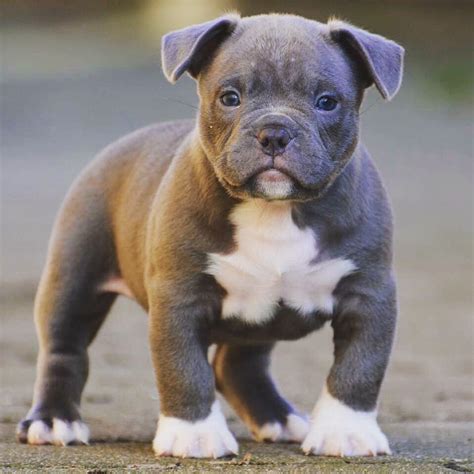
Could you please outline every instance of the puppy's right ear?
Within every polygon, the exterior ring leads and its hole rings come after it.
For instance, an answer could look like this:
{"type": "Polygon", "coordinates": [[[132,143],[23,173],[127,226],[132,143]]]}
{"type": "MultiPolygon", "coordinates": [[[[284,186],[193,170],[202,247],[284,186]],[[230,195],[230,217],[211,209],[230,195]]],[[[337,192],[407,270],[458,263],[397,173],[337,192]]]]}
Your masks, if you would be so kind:
{"type": "Polygon", "coordinates": [[[379,35],[373,34],[344,22],[333,19],[328,22],[328,24],[331,36],[333,39],[354,52],[363,63],[370,79],[369,85],[374,83],[382,96],[387,100],[391,100],[397,93],[401,85],[403,70],[404,49],[398,44],[379,35]]]}
{"type": "Polygon", "coordinates": [[[212,54],[222,41],[230,35],[235,28],[240,18],[239,14],[229,14],[208,22],[196,25],[168,33],[162,39],[162,66],[165,76],[170,82],[175,83],[183,73],[187,71],[192,77],[196,78],[204,63],[210,58],[212,54]]]}

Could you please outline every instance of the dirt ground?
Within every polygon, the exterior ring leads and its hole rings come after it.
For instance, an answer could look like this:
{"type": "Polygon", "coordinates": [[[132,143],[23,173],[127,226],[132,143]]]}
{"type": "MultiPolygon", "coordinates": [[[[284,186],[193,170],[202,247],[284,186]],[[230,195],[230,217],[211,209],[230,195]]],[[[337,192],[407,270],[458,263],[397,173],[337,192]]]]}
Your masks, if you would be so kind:
{"type": "MultiPolygon", "coordinates": [[[[466,99],[461,84],[442,87],[437,79],[441,65],[453,71],[467,60],[441,50],[439,63],[425,58],[434,56],[427,41],[424,50],[409,49],[415,41],[408,32],[399,36],[409,51],[403,90],[393,103],[384,105],[374,92],[369,93],[364,106],[362,136],[381,171],[391,196],[396,218],[395,256],[400,312],[396,344],[381,396],[380,421],[391,442],[394,456],[373,459],[337,460],[303,456],[296,445],[253,443],[239,420],[226,406],[230,426],[241,441],[241,454],[235,459],[201,462],[154,458],[151,448],[159,407],[147,345],[146,316],[134,302],[119,300],[91,348],[91,374],[83,397],[83,414],[92,431],[92,446],[67,448],[22,446],[14,443],[14,425],[28,410],[31,398],[37,348],[32,317],[33,296],[45,255],[48,237],[57,208],[73,178],[101,147],[128,131],[156,121],[193,116],[196,102],[193,83],[186,79],[173,88],[165,83],[156,61],[156,44],[150,45],[149,39],[118,41],[122,32],[134,27],[129,17],[125,23],[121,19],[93,20],[52,25],[7,25],[4,29],[4,72],[2,76],[2,177],[2,259],[0,375],[0,465],[2,472],[74,471],[83,472],[182,470],[192,472],[224,471],[281,472],[471,472],[473,468],[474,409],[472,287],[472,101],[466,99]],[[78,67],[68,71],[64,65],[73,63],[78,67]]],[[[300,341],[277,345],[272,369],[284,394],[301,410],[310,411],[318,395],[332,360],[331,331],[327,328],[300,341]]],[[[422,22],[412,24],[413,29],[458,25],[462,17],[440,12],[438,17],[430,10],[422,22]]],[[[460,45],[467,43],[458,28],[447,40],[460,45]]],[[[387,21],[387,34],[397,30],[387,21]]]]}

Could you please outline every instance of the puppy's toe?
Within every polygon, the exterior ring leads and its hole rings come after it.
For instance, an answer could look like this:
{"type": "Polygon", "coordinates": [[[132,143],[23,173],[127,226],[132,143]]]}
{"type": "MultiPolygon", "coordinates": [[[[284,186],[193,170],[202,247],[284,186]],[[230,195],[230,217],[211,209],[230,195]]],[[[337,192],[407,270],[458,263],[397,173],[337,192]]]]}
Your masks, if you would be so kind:
{"type": "Polygon", "coordinates": [[[53,439],[52,432],[52,424],[53,423],[41,420],[35,420],[37,421],[32,421],[28,428],[26,435],[26,443],[36,445],[51,444],[53,439]]]}
{"type": "Polygon", "coordinates": [[[210,415],[203,420],[192,422],[172,417],[161,415],[159,419],[157,432],[153,442],[153,447],[156,454],[160,456],[173,456],[187,458],[215,458],[238,453],[238,447],[237,442],[229,430],[221,410],[217,401],[213,404],[210,415]]]}
{"type": "Polygon", "coordinates": [[[309,431],[309,420],[306,416],[295,413],[290,413],[287,417],[285,425],[279,422],[274,422],[266,423],[260,427],[253,429],[253,435],[256,441],[275,442],[279,441],[286,442],[303,442],[309,431]]]}
{"type": "Polygon", "coordinates": [[[325,387],[318,401],[313,412],[310,430],[302,445],[303,451],[307,454],[334,456],[375,456],[379,454],[391,454],[387,439],[377,424],[376,411],[357,411],[332,396],[325,387]]]}
{"type": "Polygon", "coordinates": [[[282,441],[298,442],[302,442],[306,437],[308,433],[310,428],[309,417],[304,415],[300,415],[295,413],[290,413],[287,418],[287,422],[284,428],[283,432],[282,441]]]}
{"type": "Polygon", "coordinates": [[[268,422],[263,425],[252,429],[252,433],[255,440],[259,442],[274,442],[278,441],[281,437],[283,432],[283,425],[278,422],[268,422]]]}
{"type": "Polygon", "coordinates": [[[25,444],[28,442],[28,434],[29,428],[32,423],[32,420],[23,420],[17,425],[16,432],[16,437],[18,442],[25,444]]]}
{"type": "Polygon", "coordinates": [[[20,423],[17,429],[17,438],[20,442],[35,445],[39,445],[52,444],[60,446],[66,446],[70,444],[88,444],[89,440],[89,430],[86,424],[78,420],[72,422],[56,418],[51,419],[25,420],[20,423]]]}
{"type": "Polygon", "coordinates": [[[315,426],[305,440],[302,446],[303,451],[307,454],[311,454],[329,456],[375,456],[378,454],[391,454],[385,435],[379,430],[373,430],[367,427],[361,432],[346,431],[325,427],[319,427],[315,426]]]}
{"type": "Polygon", "coordinates": [[[57,445],[66,446],[70,444],[88,444],[89,438],[89,429],[83,422],[79,421],[68,422],[54,417],[53,422],[53,444],[57,445]]]}

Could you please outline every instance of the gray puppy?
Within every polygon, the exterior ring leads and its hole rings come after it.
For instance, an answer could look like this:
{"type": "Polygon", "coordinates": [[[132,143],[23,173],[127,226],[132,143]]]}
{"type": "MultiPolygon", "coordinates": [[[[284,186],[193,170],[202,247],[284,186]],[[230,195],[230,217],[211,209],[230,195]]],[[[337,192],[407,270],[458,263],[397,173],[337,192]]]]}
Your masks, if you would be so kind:
{"type": "Polygon", "coordinates": [[[385,99],[391,99],[401,87],[403,48],[391,41],[334,19],[325,24],[290,15],[267,15],[245,18],[232,14],[168,34],[162,39],[163,72],[172,83],[186,72],[197,80],[200,103],[197,121],[165,123],[140,130],[107,147],[73,184],[57,219],[34,307],[40,347],[33,406],[18,428],[18,440],[32,444],[88,442],[88,429],[81,420],[79,406],[88,371],[87,350],[119,293],[135,299],[149,314],[149,338],[160,397],[161,412],[153,445],[156,454],[190,457],[217,457],[238,452],[237,442],[228,429],[214,392],[217,387],[257,440],[300,442],[305,453],[332,455],[374,455],[391,451],[376,421],[377,398],[391,350],[397,311],[392,262],[392,217],[386,194],[373,162],[358,138],[359,111],[365,89],[374,84],[385,99]],[[334,329],[335,360],[310,420],[295,410],[276,390],[269,373],[270,353],[276,341],[299,339],[328,322],[334,329]],[[207,357],[209,345],[218,345],[211,365],[207,357]]]}

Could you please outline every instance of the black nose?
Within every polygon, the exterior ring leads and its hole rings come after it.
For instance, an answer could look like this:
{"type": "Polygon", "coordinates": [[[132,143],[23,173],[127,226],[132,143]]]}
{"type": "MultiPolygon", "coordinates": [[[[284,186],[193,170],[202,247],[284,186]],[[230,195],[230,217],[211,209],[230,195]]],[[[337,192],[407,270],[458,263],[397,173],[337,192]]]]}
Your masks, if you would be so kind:
{"type": "Polygon", "coordinates": [[[263,128],[259,131],[257,135],[257,139],[261,145],[264,153],[268,154],[272,156],[276,156],[282,154],[292,139],[291,135],[286,128],[279,126],[277,127],[267,127],[263,128]]]}

